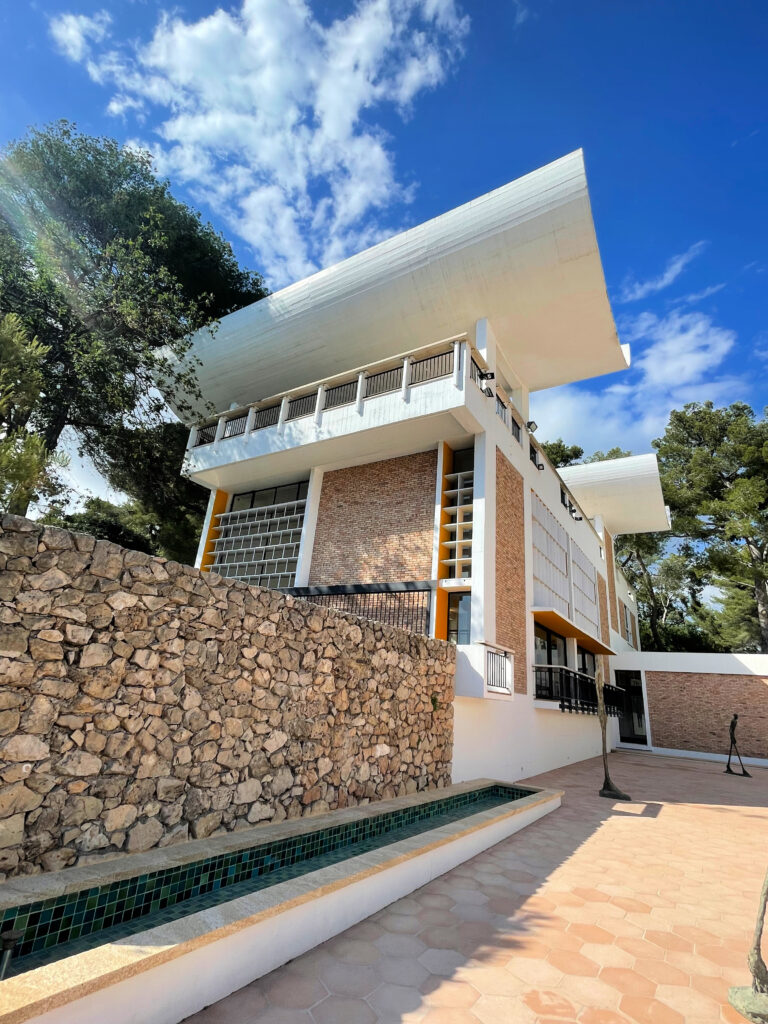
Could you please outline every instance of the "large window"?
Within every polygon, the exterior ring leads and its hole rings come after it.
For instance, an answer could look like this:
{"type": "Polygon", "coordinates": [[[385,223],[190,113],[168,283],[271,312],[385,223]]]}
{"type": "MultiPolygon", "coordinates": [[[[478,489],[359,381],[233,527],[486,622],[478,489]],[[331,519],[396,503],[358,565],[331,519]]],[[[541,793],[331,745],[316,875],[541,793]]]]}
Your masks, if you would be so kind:
{"type": "Polygon", "coordinates": [[[471,592],[449,594],[448,615],[448,640],[455,644],[469,644],[471,628],[471,592]]]}
{"type": "Polygon", "coordinates": [[[566,666],[566,647],[565,638],[537,623],[535,627],[535,664],[548,665],[566,666]]]}
{"type": "Polygon", "coordinates": [[[596,662],[594,653],[590,652],[579,646],[577,650],[578,660],[578,670],[594,679],[596,672],[596,662]]]}

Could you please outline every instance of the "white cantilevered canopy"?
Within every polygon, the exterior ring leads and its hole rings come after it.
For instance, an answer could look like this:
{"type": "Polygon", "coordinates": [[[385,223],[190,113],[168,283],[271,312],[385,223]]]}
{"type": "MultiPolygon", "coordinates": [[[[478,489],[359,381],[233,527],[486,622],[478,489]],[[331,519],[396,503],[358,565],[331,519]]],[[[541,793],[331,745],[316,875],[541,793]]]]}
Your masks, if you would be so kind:
{"type": "Polygon", "coordinates": [[[557,472],[586,515],[591,519],[600,516],[611,534],[643,533],[668,530],[671,525],[663,497],[656,455],[651,453],[562,468],[557,472]]]}
{"type": "Polygon", "coordinates": [[[621,370],[628,366],[628,348],[619,344],[608,298],[592,217],[582,154],[579,150],[481,197],[377,245],[224,318],[214,337],[206,330],[195,335],[191,353],[201,361],[197,374],[204,399],[219,410],[246,404],[465,332],[472,333],[478,320],[489,319],[504,363],[532,391],[621,370]]]}

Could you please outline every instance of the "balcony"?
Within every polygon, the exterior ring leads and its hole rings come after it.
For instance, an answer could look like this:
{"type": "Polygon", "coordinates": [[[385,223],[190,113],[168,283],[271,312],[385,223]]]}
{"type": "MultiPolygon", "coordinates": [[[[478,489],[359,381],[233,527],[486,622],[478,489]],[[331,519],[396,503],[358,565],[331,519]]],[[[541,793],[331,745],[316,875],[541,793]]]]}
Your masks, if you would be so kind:
{"type": "Polygon", "coordinates": [[[223,413],[191,429],[183,472],[205,487],[234,491],[245,485],[254,487],[262,480],[274,481],[309,473],[313,466],[363,458],[386,449],[394,455],[420,450],[447,437],[471,434],[481,431],[490,411],[486,394],[496,395],[480,378],[474,383],[470,370],[480,358],[463,335],[415,350],[405,355],[348,371],[318,383],[223,413]]]}
{"type": "MultiPolygon", "coordinates": [[[[535,699],[540,700],[558,702],[561,712],[597,714],[598,708],[596,683],[593,677],[561,666],[535,664],[534,668],[535,678],[535,699]]],[[[610,684],[604,684],[604,697],[607,715],[620,718],[624,711],[624,691],[610,684]]]]}

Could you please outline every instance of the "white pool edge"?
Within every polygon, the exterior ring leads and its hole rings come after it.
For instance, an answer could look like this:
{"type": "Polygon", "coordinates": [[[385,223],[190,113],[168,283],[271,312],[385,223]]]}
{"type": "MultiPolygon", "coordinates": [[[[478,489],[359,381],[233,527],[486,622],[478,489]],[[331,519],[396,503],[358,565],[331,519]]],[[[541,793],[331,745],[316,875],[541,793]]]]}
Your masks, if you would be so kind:
{"type": "MultiPolygon", "coordinates": [[[[4,1013],[0,998],[0,1021],[39,1024],[141,1024],[175,1024],[308,951],[508,837],[561,806],[561,793],[539,793],[537,802],[427,847],[423,852],[407,853],[413,839],[392,846],[406,850],[393,858],[395,862],[361,874],[344,884],[280,911],[146,969],[39,1014],[4,1013]]],[[[466,819],[434,831],[434,835],[466,825],[466,819]]],[[[341,865],[315,873],[335,872],[341,865]]],[[[139,941],[149,936],[149,932],[136,937],[139,941]]]]}

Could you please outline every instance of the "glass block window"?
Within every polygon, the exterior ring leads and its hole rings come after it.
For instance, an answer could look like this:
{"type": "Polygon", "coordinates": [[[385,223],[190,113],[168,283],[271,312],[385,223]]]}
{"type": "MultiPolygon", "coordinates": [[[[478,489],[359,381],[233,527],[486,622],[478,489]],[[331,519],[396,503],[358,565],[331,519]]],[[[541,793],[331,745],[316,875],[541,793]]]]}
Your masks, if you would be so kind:
{"type": "Polygon", "coordinates": [[[217,516],[212,570],[226,577],[237,578],[259,586],[275,588],[290,587],[294,585],[303,525],[308,485],[307,480],[233,495],[229,512],[217,516]]]}

